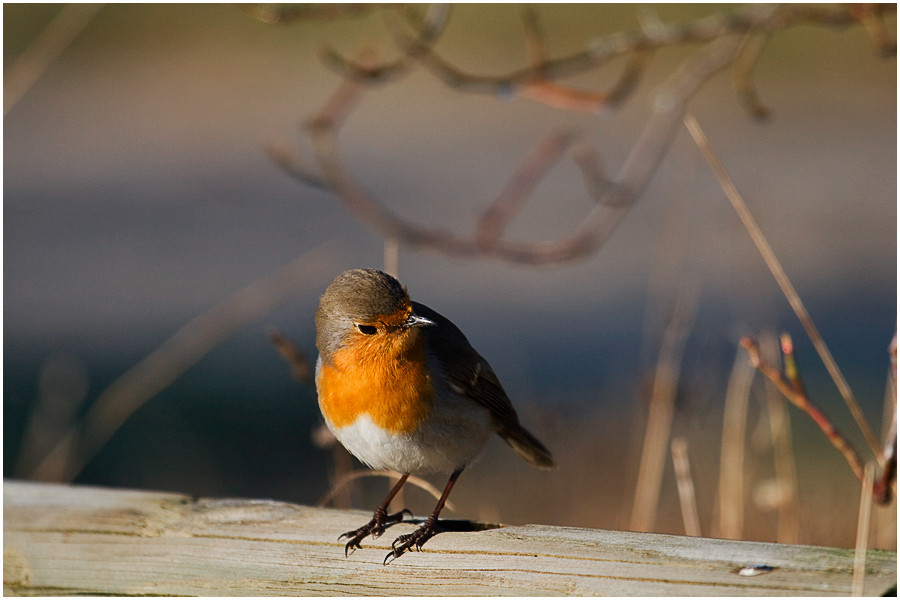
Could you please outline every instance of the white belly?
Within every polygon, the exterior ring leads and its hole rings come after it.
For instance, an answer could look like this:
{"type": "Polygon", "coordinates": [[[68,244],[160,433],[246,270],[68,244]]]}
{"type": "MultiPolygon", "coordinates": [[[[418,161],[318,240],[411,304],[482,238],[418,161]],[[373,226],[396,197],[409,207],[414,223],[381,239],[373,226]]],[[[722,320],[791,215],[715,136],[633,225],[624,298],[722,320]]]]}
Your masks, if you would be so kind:
{"type": "Polygon", "coordinates": [[[492,431],[488,411],[470,400],[461,399],[453,402],[453,410],[441,403],[435,402],[429,419],[417,430],[408,434],[392,434],[377,427],[367,415],[362,415],[352,424],[339,429],[327,424],[344,447],[361,461],[374,469],[391,469],[402,473],[423,474],[438,472],[450,472],[464,467],[474,460],[484,447],[492,431]]]}

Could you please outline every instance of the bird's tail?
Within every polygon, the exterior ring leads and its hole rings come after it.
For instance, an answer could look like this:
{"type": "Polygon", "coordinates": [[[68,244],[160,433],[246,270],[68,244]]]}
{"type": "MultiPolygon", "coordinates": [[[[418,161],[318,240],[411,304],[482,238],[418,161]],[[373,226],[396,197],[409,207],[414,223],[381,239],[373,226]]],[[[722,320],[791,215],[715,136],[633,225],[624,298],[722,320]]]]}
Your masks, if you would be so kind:
{"type": "Polygon", "coordinates": [[[554,462],[550,451],[535,437],[529,432],[520,426],[516,429],[511,428],[498,433],[511,447],[517,454],[530,463],[540,468],[548,469],[554,466],[554,462]]]}

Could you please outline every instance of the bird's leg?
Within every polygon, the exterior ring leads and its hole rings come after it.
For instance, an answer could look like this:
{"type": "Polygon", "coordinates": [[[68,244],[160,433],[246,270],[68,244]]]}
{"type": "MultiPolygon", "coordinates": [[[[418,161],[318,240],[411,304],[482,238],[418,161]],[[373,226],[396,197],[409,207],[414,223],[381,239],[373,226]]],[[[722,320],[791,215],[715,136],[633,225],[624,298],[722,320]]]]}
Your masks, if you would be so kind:
{"type": "Polygon", "coordinates": [[[409,510],[405,509],[393,514],[388,514],[387,510],[391,502],[408,478],[409,473],[402,475],[398,481],[391,490],[381,505],[375,510],[372,518],[368,523],[357,529],[342,534],[338,539],[348,538],[349,540],[345,547],[345,556],[348,556],[351,549],[361,548],[360,541],[370,534],[376,538],[382,534],[385,529],[385,525],[402,521],[404,513],[412,514],[409,510]]]}
{"type": "Polygon", "coordinates": [[[399,536],[392,544],[392,551],[386,555],[384,562],[386,564],[390,561],[401,556],[407,550],[421,550],[422,546],[432,537],[436,534],[438,529],[437,524],[439,515],[442,510],[451,490],[462,471],[462,468],[452,473],[438,502],[434,510],[419,529],[409,534],[399,536]]]}

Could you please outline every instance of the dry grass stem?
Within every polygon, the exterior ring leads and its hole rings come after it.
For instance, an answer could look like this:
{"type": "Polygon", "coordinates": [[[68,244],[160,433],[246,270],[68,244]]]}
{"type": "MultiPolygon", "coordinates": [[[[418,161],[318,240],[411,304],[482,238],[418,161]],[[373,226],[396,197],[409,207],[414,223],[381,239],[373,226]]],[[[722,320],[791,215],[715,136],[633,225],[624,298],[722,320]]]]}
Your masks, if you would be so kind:
{"type": "Polygon", "coordinates": [[[76,423],[87,399],[90,381],[86,368],[80,360],[66,354],[53,354],[42,363],[39,375],[37,401],[27,422],[19,449],[19,454],[11,475],[20,478],[27,476],[60,438],[76,423]]]}
{"type": "Polygon", "coordinates": [[[339,245],[330,241],[319,245],[278,270],[256,281],[222,301],[186,324],[160,346],[108,386],[94,402],[76,426],[69,430],[29,476],[31,480],[72,481],[129,417],[149,400],[165,388],[207,353],[234,334],[265,315],[301,290],[333,271],[339,245]]]}
{"type": "Polygon", "coordinates": [[[671,450],[675,472],[681,510],[686,535],[698,537],[702,536],[697,506],[694,486],[690,471],[690,466],[687,449],[688,445],[685,437],[675,437],[671,443],[671,450]]]}
{"type": "Polygon", "coordinates": [[[882,476],[876,486],[882,489],[895,490],[896,486],[897,454],[897,337],[896,332],[889,347],[889,352],[891,363],[885,401],[885,407],[884,460],[882,476]]]}
{"type": "Polygon", "coordinates": [[[872,504],[872,494],[875,465],[869,462],[865,468],[861,489],[860,501],[852,578],[851,591],[852,596],[862,596],[864,593],[866,556],[868,548],[868,542],[872,504]]]}
{"type": "Polygon", "coordinates": [[[876,458],[881,462],[883,459],[879,441],[870,426],[844,376],[830,352],[801,299],[729,175],[711,146],[697,120],[690,113],[684,117],[685,125],[715,174],[721,186],[802,325],[838,389],[876,458]]]}
{"type": "Polygon", "coordinates": [[[717,536],[727,539],[743,539],[744,505],[745,492],[744,487],[744,466],[747,414],[750,392],[754,370],[738,352],[734,362],[726,391],[723,422],[718,495],[719,510],[717,536]]]}
{"type": "Polygon", "coordinates": [[[799,515],[796,466],[792,445],[790,425],[790,414],[786,407],[784,398],[770,381],[766,379],[766,404],[773,449],[775,471],[778,493],[778,525],[776,541],[789,544],[799,543],[799,515]]]}
{"type": "Polygon", "coordinates": [[[636,531],[651,531],[654,527],[663,475],[667,447],[669,442],[684,349],[695,319],[699,296],[699,286],[695,281],[684,280],[681,285],[671,319],[664,333],[654,378],[633,504],[629,530],[636,531]]]}
{"type": "Polygon", "coordinates": [[[64,5],[49,23],[31,43],[4,71],[3,84],[3,113],[5,117],[48,68],[69,46],[90,23],[104,4],[84,4],[74,3],[64,5]]]}

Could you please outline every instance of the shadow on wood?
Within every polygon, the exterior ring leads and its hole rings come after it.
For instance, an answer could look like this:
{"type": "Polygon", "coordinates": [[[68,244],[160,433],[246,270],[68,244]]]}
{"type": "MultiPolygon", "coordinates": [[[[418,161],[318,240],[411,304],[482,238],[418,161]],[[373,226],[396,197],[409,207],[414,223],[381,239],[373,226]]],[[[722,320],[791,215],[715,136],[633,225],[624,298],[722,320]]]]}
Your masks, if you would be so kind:
{"type": "MultiPolygon", "coordinates": [[[[532,525],[480,528],[466,532],[445,531],[431,540],[423,551],[408,553],[387,567],[381,562],[395,536],[412,530],[414,524],[399,524],[346,559],[337,536],[371,517],[365,512],[315,508],[265,500],[195,499],[179,494],[4,481],[4,591],[6,595],[73,594],[108,595],[476,595],[754,595],[850,595],[853,550],[532,525]],[[756,566],[754,576],[740,575],[741,569],[756,566]]],[[[866,569],[865,594],[881,594],[896,584],[896,552],[869,551],[866,569]]]]}

